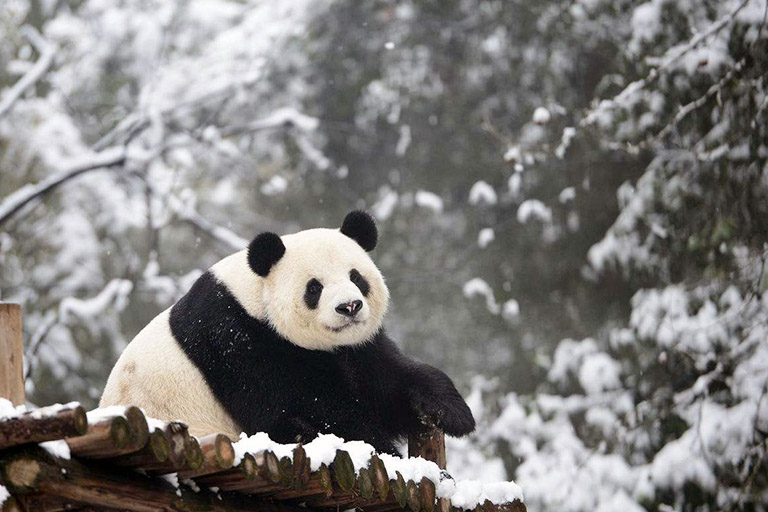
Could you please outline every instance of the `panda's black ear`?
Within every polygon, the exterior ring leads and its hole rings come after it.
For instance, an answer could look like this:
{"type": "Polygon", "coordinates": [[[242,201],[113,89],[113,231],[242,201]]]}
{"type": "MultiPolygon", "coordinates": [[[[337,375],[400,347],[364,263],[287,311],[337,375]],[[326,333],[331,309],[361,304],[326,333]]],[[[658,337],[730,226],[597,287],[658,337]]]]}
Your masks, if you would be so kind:
{"type": "Polygon", "coordinates": [[[356,210],[347,214],[340,229],[341,233],[353,239],[366,251],[371,251],[376,247],[378,238],[378,231],[374,220],[371,215],[364,211],[356,210]]]}
{"type": "Polygon", "coordinates": [[[284,254],[286,249],[281,239],[277,234],[270,232],[265,232],[258,235],[250,242],[247,255],[250,268],[257,274],[262,277],[266,277],[269,273],[272,266],[280,260],[284,254]]]}

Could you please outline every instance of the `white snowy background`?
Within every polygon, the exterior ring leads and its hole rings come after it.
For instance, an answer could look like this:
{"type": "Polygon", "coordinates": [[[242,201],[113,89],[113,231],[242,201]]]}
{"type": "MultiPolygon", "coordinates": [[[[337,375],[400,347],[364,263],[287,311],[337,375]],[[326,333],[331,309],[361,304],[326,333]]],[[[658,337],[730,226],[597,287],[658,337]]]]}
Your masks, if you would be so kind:
{"type": "Polygon", "coordinates": [[[182,295],[201,271],[264,229],[283,233],[314,226],[336,226],[351,208],[368,208],[380,222],[381,242],[374,256],[388,280],[394,298],[387,325],[409,354],[442,367],[458,382],[480,424],[474,436],[449,442],[449,470],[459,477],[518,481],[531,511],[764,510],[768,507],[768,264],[768,5],[765,0],[553,0],[525,1],[423,0],[3,0],[0,4],[0,298],[23,304],[28,397],[36,405],[75,400],[93,406],[118,353],[143,325],[182,295]]]}

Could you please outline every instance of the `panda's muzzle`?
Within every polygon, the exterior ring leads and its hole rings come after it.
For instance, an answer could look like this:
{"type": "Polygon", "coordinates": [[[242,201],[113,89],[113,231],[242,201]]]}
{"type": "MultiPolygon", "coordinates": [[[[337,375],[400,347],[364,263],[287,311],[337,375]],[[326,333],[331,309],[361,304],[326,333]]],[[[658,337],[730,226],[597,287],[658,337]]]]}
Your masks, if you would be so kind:
{"type": "Polygon", "coordinates": [[[355,301],[346,302],[338,305],[335,309],[336,312],[345,317],[354,318],[362,308],[363,304],[361,300],[353,300],[355,301]]]}

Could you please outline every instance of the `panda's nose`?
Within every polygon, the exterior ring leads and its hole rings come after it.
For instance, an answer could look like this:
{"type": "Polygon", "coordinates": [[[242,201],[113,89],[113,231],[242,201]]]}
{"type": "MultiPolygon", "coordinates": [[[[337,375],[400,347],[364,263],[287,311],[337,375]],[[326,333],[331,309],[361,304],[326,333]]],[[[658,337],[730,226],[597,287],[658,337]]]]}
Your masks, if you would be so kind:
{"type": "Polygon", "coordinates": [[[354,300],[354,301],[343,303],[338,305],[335,309],[338,313],[344,316],[350,317],[354,317],[360,311],[362,307],[362,300],[354,300]]]}

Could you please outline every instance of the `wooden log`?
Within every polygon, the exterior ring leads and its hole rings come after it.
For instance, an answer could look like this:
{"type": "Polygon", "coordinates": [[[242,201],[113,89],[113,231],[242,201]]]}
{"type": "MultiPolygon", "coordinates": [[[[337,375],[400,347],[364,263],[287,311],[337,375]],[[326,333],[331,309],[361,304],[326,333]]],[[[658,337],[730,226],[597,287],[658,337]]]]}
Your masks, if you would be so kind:
{"type": "Polygon", "coordinates": [[[149,436],[148,443],[140,450],[111,459],[110,463],[123,467],[137,468],[146,470],[148,468],[156,467],[167,462],[170,455],[170,444],[163,430],[156,428],[149,436]]]}
{"type": "Polygon", "coordinates": [[[286,489],[282,489],[270,495],[271,498],[279,501],[292,500],[298,502],[305,501],[309,498],[316,497],[316,498],[333,496],[333,488],[330,479],[330,472],[327,473],[327,480],[324,479],[320,471],[312,474],[307,484],[300,488],[286,489]]]}
{"type": "Polygon", "coordinates": [[[87,424],[87,433],[77,437],[67,437],[66,441],[73,455],[86,458],[103,458],[120,455],[130,450],[130,429],[127,419],[121,416],[104,417],[94,423],[87,424]]]}
{"type": "Polygon", "coordinates": [[[282,476],[280,482],[284,487],[288,488],[292,488],[294,485],[294,472],[292,458],[285,456],[280,459],[280,465],[282,476]]]}
{"type": "Polygon", "coordinates": [[[185,464],[182,468],[197,470],[201,468],[204,458],[199,442],[195,437],[190,437],[189,442],[185,448],[184,457],[185,455],[185,464]]]}
{"type": "Polygon", "coordinates": [[[401,473],[398,470],[396,473],[396,477],[394,480],[390,480],[390,488],[393,497],[396,502],[401,508],[405,508],[407,504],[407,488],[406,483],[401,473]]]}
{"type": "Polygon", "coordinates": [[[166,423],[164,432],[169,443],[170,449],[168,460],[179,468],[185,460],[185,455],[186,447],[189,442],[190,437],[187,425],[181,422],[175,421],[166,423]]]}
{"type": "Polygon", "coordinates": [[[225,434],[211,434],[199,439],[199,445],[202,455],[202,465],[197,469],[188,469],[179,471],[179,478],[194,478],[209,474],[216,473],[232,468],[235,457],[234,449],[230,440],[225,434]]]}
{"type": "Polygon", "coordinates": [[[86,432],[88,427],[87,419],[84,409],[78,405],[64,409],[59,406],[48,407],[39,409],[14,417],[0,420],[0,449],[27,443],[36,443],[64,438],[72,436],[80,436],[86,432]]]}
{"type": "Polygon", "coordinates": [[[408,438],[408,457],[421,457],[425,459],[436,463],[440,469],[446,469],[445,437],[442,431],[435,426],[435,422],[431,419],[426,417],[421,420],[424,427],[422,431],[412,434],[408,438]]]}
{"type": "MultiPolygon", "coordinates": [[[[425,417],[420,420],[424,428],[415,434],[411,434],[408,439],[408,453],[409,457],[421,457],[425,459],[436,463],[440,469],[446,469],[445,436],[441,430],[437,428],[434,419],[425,417]]],[[[451,505],[449,500],[445,499],[439,499],[436,507],[439,512],[450,512],[451,505]]]]}
{"type": "Polygon", "coordinates": [[[372,499],[374,495],[374,488],[372,476],[371,471],[367,468],[363,468],[359,470],[358,480],[358,484],[360,495],[364,498],[368,499],[372,499]]]}
{"type": "MultiPolygon", "coordinates": [[[[25,512],[28,510],[23,506],[18,498],[14,496],[8,496],[5,500],[0,507],[0,512],[25,512]]],[[[40,510],[40,512],[47,512],[41,509],[30,509],[35,511],[40,510]]]]}
{"type": "Polygon", "coordinates": [[[198,484],[213,485],[227,491],[236,491],[247,494],[269,495],[286,489],[282,482],[282,470],[279,461],[274,453],[268,451],[255,454],[246,454],[244,461],[250,456],[255,471],[248,476],[232,474],[223,479],[218,476],[229,472],[218,473],[202,477],[196,480],[198,484]]]}
{"type": "Polygon", "coordinates": [[[332,495],[333,491],[333,487],[332,478],[331,474],[330,469],[326,464],[322,464],[318,471],[318,475],[320,482],[325,494],[328,496],[332,495]]]}
{"type": "Polygon", "coordinates": [[[149,433],[147,420],[142,411],[138,407],[130,406],[125,409],[124,415],[129,424],[130,438],[129,447],[131,451],[136,451],[144,447],[148,441],[149,433]]]}
{"type": "Polygon", "coordinates": [[[406,500],[409,508],[414,512],[420,512],[421,508],[421,493],[418,485],[413,481],[409,480],[406,486],[406,500]]]}
{"type": "Polygon", "coordinates": [[[116,471],[105,464],[56,459],[35,445],[7,451],[0,461],[0,476],[9,491],[15,494],[41,493],[84,504],[99,507],[117,508],[134,512],[152,512],[168,510],[208,510],[216,512],[241,512],[257,510],[261,512],[303,512],[301,509],[258,499],[223,494],[218,496],[206,491],[196,493],[182,486],[177,489],[161,479],[147,478],[137,473],[116,471]]]}
{"type": "Polygon", "coordinates": [[[143,413],[137,407],[131,406],[126,408],[122,413],[111,416],[99,416],[88,429],[87,433],[79,438],[66,439],[71,452],[80,457],[98,459],[111,458],[141,450],[147,444],[149,436],[147,422],[143,413]]]}
{"type": "Polygon", "coordinates": [[[333,476],[335,481],[340,488],[345,491],[349,491],[354,488],[357,480],[353,463],[348,452],[341,450],[337,450],[334,460],[331,467],[333,476]]]}
{"type": "Polygon", "coordinates": [[[257,464],[252,454],[245,454],[240,462],[232,468],[215,473],[203,475],[194,479],[198,485],[209,487],[217,487],[223,490],[233,490],[233,486],[237,486],[252,481],[257,477],[258,471],[257,464]]]}
{"type": "Polygon", "coordinates": [[[283,478],[282,471],[282,467],[280,462],[276,455],[271,451],[264,451],[263,458],[256,458],[257,465],[259,466],[259,472],[272,482],[276,484],[281,482],[283,478]]]}
{"type": "Polygon", "coordinates": [[[305,503],[307,508],[316,509],[334,509],[338,510],[359,509],[366,511],[372,510],[378,507],[385,508],[389,510],[399,510],[399,506],[393,502],[381,502],[377,498],[371,499],[364,498],[355,491],[346,492],[339,489],[334,491],[333,495],[329,497],[315,497],[307,499],[305,503]]]}
{"type": "Polygon", "coordinates": [[[423,477],[420,482],[419,486],[421,493],[421,507],[424,512],[434,512],[436,504],[436,486],[434,482],[428,478],[423,477]]]}
{"type": "Polygon", "coordinates": [[[0,397],[9,399],[13,405],[21,405],[25,403],[25,394],[23,378],[22,317],[20,304],[4,303],[0,302],[0,397]]]}
{"type": "Polygon", "coordinates": [[[392,512],[401,511],[402,507],[395,501],[393,497],[391,497],[385,501],[377,501],[376,503],[366,507],[364,512],[392,512]]]}
{"type": "MultiPolygon", "coordinates": [[[[485,502],[474,508],[471,512],[528,512],[525,506],[521,501],[517,500],[511,502],[500,504],[494,504],[487,500],[485,502]]],[[[450,512],[468,512],[461,508],[451,506],[450,512]]]]}
{"type": "Polygon", "coordinates": [[[183,470],[196,470],[201,467],[203,459],[202,451],[197,440],[194,437],[188,436],[184,445],[183,457],[179,460],[170,458],[170,448],[169,455],[164,461],[147,461],[147,464],[143,465],[138,468],[155,475],[173,473],[179,472],[183,470]]]}
{"type": "Polygon", "coordinates": [[[73,501],[54,496],[39,494],[28,494],[17,496],[18,501],[22,508],[20,510],[26,512],[56,512],[76,510],[80,510],[81,504],[73,501]]]}
{"type": "Polygon", "coordinates": [[[311,475],[310,461],[302,445],[299,443],[293,451],[293,473],[294,487],[297,489],[302,489],[306,487],[310,481],[311,475]]]}
{"type": "Polygon", "coordinates": [[[373,483],[380,501],[385,501],[388,499],[389,491],[389,478],[384,464],[378,456],[375,454],[371,457],[370,468],[372,472],[373,483]]]}
{"type": "Polygon", "coordinates": [[[256,470],[252,478],[248,479],[238,479],[219,486],[221,489],[237,491],[243,493],[249,494],[268,495],[285,489],[282,466],[280,461],[274,453],[270,451],[266,451],[254,454],[250,454],[255,464],[256,470]]]}

